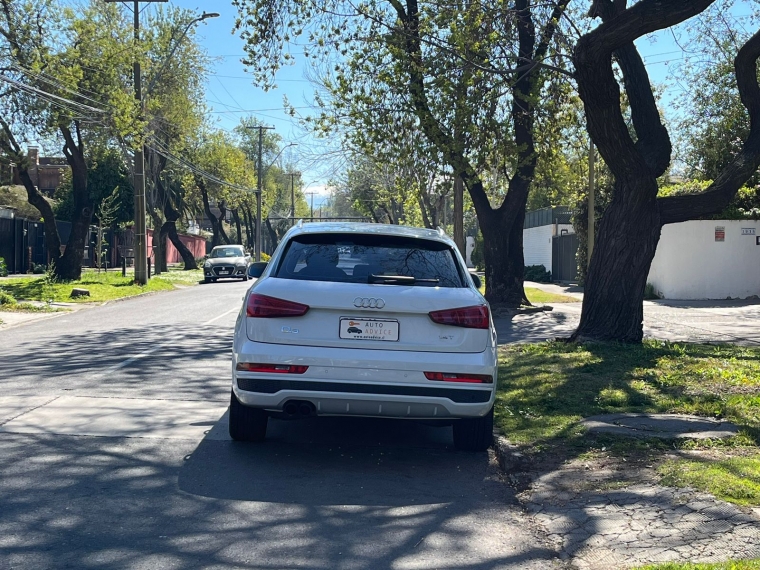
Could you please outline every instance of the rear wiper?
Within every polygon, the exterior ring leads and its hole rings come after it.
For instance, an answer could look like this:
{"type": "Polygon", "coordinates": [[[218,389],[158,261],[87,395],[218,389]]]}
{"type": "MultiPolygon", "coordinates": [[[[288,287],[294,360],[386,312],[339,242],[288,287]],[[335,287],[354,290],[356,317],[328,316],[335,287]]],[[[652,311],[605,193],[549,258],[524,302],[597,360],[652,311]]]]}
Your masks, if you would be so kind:
{"type": "Polygon", "coordinates": [[[370,274],[368,281],[369,283],[392,284],[404,284],[427,283],[438,283],[439,279],[435,278],[423,279],[419,279],[412,276],[398,275],[380,275],[370,274]]]}

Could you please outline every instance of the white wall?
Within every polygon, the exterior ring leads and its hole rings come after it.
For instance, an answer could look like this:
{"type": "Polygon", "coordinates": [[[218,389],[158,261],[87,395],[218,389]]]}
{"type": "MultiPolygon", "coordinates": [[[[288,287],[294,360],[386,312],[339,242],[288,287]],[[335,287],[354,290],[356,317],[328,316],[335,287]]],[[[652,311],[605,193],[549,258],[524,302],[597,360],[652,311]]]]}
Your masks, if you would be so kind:
{"type": "Polygon", "coordinates": [[[734,221],[698,220],[664,226],[649,275],[648,280],[665,299],[725,299],[729,297],[742,299],[755,295],[760,296],[760,245],[755,245],[760,232],[760,221],[734,221]],[[725,227],[725,241],[715,241],[715,227],[725,227]],[[754,228],[756,235],[742,235],[742,228],[754,228]]]}
{"type": "Polygon", "coordinates": [[[552,237],[557,233],[562,233],[563,229],[566,233],[575,233],[572,224],[560,224],[558,225],[548,225],[525,229],[523,231],[523,238],[524,262],[525,266],[539,265],[543,265],[547,271],[552,271],[552,237]]]}
{"type": "Polygon", "coordinates": [[[554,225],[545,225],[523,230],[523,239],[524,261],[525,266],[538,265],[544,265],[547,271],[552,271],[552,237],[554,229],[554,225]]]}
{"type": "Polygon", "coordinates": [[[466,248],[465,246],[466,253],[466,257],[465,257],[467,268],[473,268],[474,266],[471,259],[472,252],[474,251],[475,245],[475,238],[471,236],[466,236],[466,248]]]}

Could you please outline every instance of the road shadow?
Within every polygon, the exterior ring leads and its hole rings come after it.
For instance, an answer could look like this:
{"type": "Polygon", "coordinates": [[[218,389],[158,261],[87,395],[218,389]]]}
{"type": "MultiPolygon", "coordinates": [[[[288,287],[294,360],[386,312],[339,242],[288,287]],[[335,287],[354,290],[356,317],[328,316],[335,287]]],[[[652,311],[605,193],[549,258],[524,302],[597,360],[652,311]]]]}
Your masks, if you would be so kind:
{"type": "Polygon", "coordinates": [[[179,487],[185,492],[222,499],[318,505],[335,505],[394,506],[449,503],[473,485],[473,476],[483,482],[476,495],[468,498],[468,502],[482,500],[489,496],[507,499],[510,492],[490,469],[488,454],[454,451],[450,427],[434,427],[411,421],[362,418],[318,417],[295,421],[270,419],[266,441],[262,443],[235,442],[228,437],[228,414],[224,415],[186,461],[179,477],[179,487]]]}
{"type": "Polygon", "coordinates": [[[94,381],[102,394],[135,398],[167,397],[190,400],[202,399],[224,402],[229,393],[231,347],[232,341],[231,332],[212,325],[205,326],[183,323],[170,326],[150,326],[97,329],[49,337],[41,346],[39,339],[33,336],[15,346],[16,355],[1,356],[5,394],[32,395],[82,391],[92,395],[94,381]]]}

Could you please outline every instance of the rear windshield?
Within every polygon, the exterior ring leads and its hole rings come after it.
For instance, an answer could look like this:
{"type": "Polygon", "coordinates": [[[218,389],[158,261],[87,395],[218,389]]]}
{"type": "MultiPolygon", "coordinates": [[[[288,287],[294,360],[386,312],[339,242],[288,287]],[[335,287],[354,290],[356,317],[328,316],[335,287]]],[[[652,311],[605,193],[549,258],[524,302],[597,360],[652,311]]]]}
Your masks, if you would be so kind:
{"type": "Polygon", "coordinates": [[[326,234],[305,234],[294,238],[288,245],[274,275],[279,278],[318,281],[369,283],[447,287],[465,287],[464,281],[453,252],[447,244],[430,240],[378,235],[326,234]]]}

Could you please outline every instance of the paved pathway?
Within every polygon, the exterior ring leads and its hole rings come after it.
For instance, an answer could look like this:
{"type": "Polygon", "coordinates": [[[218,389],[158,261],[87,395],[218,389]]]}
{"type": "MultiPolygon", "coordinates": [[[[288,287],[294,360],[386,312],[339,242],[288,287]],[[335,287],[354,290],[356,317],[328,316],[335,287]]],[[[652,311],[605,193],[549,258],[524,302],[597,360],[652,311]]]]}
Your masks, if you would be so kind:
{"type": "MultiPolygon", "coordinates": [[[[724,300],[702,301],[659,300],[644,302],[644,336],[675,342],[721,342],[760,347],[760,300],[724,300]]],[[[550,292],[576,297],[577,303],[552,303],[553,311],[503,316],[496,316],[495,320],[500,344],[519,342],[536,342],[559,337],[567,337],[575,330],[580,318],[583,294],[578,287],[527,282],[526,286],[538,288],[550,292]]]]}
{"type": "Polygon", "coordinates": [[[590,481],[590,473],[575,463],[541,476],[522,497],[527,510],[547,533],[551,544],[572,569],[604,570],[667,562],[716,562],[760,557],[760,509],[745,509],[717,500],[711,495],[687,489],[676,489],[646,484],[634,485],[611,491],[573,489],[574,483],[600,482],[599,473],[593,473],[597,481],[590,481]]]}

